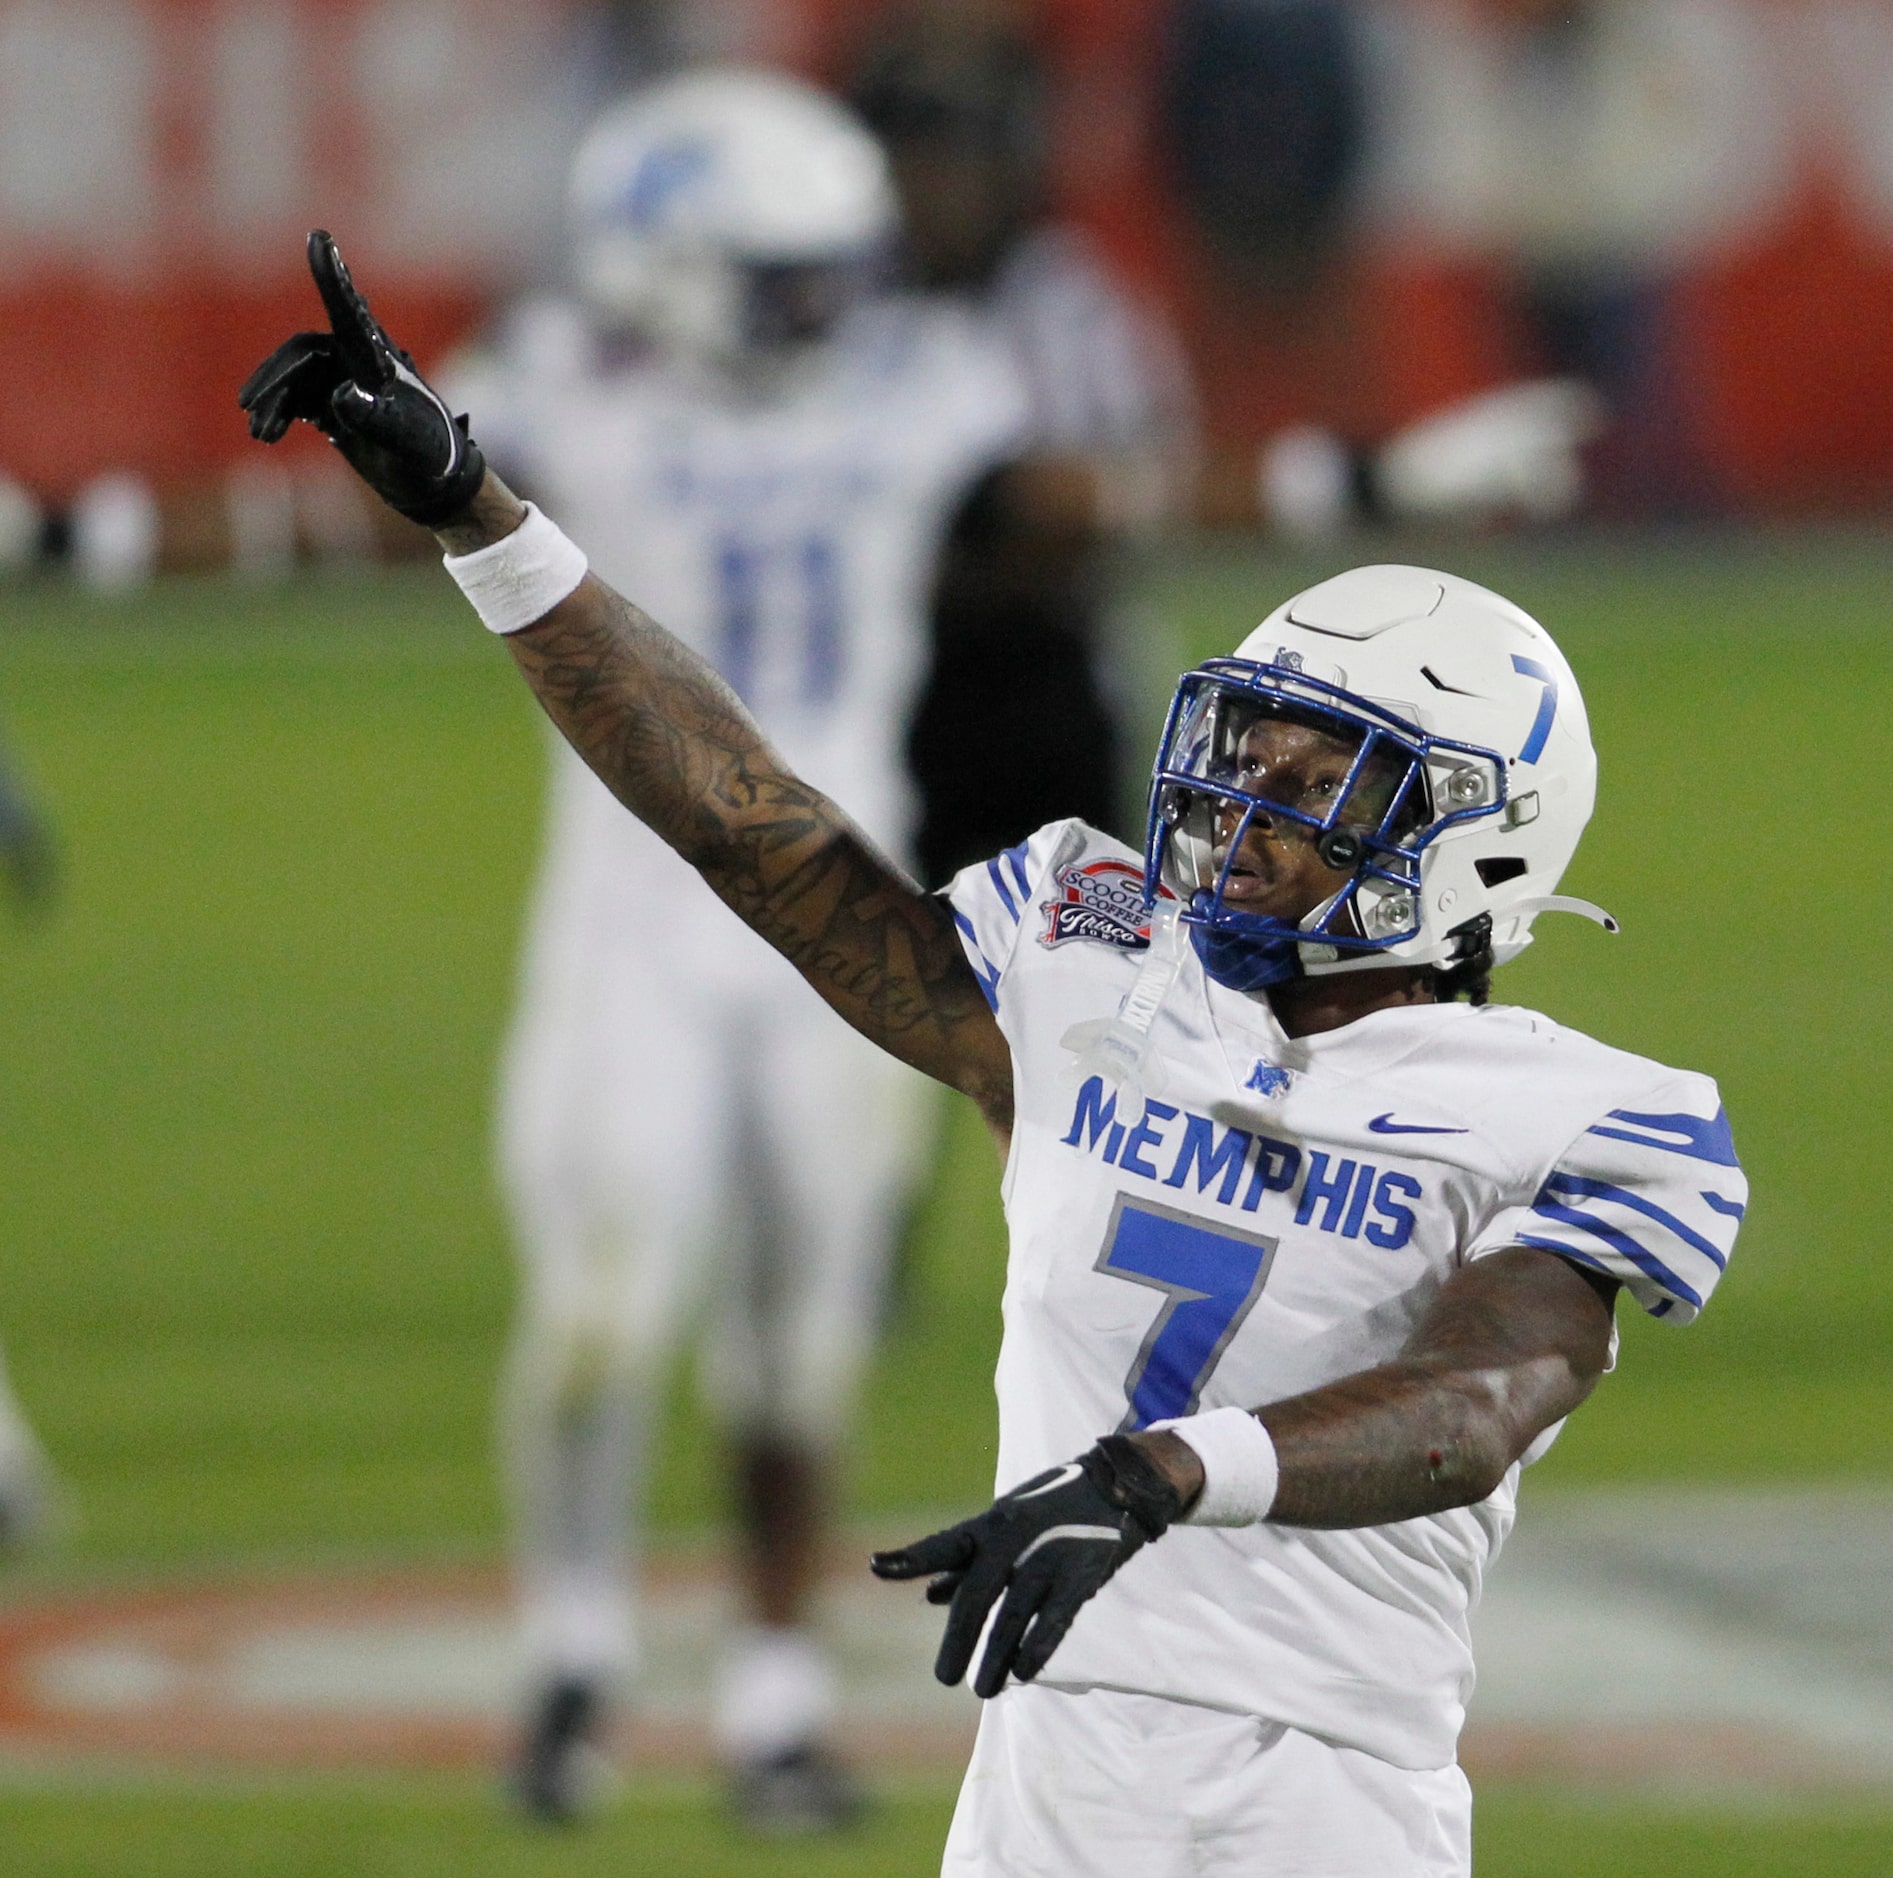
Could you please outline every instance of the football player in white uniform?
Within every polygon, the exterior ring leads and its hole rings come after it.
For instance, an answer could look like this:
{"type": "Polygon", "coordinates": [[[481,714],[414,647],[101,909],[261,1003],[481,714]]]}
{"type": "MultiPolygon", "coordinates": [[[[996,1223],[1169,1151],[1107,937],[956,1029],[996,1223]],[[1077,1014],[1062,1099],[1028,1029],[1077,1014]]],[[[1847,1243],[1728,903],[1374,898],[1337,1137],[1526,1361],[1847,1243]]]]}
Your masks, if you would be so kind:
{"type": "Polygon", "coordinates": [[[34,1542],[58,1537],[70,1527],[71,1515],[66,1493],[12,1388],[3,1357],[0,1357],[0,1556],[34,1542]]]}
{"type": "MultiPolygon", "coordinates": [[[[71,1523],[66,1496],[11,1384],[4,1357],[0,1352],[0,1555],[29,1542],[56,1536],[71,1523]]],[[[0,751],[0,867],[21,917],[42,916],[56,895],[59,882],[58,845],[49,824],[0,751]]],[[[6,480],[0,477],[0,510],[7,504],[6,480]]]]}
{"type": "Polygon", "coordinates": [[[452,572],[568,739],[633,810],[867,1037],[972,1097],[1003,1144],[1012,1248],[1000,1373],[1000,1497],[987,1512],[874,1561],[950,1607],[937,1671],[990,1699],[945,1856],[951,1874],[1254,1874],[1442,1878],[1469,1870],[1469,1795],[1454,1752],[1472,1677],[1466,1620],[1512,1515],[1517,1478],[1612,1363],[1617,1292],[1673,1323],[1697,1314],[1727,1263],[1746,1191],[1714,1085],[1484,999],[1488,972],[1520,952],[1544,911],[1600,913],[1555,891],[1592,806],[1595,765],[1578,687],[1549,635],[1510,602],[1456,577],[1415,568],[1356,569],[1278,607],[1237,651],[1184,676],[1161,746],[1143,855],[1067,822],[960,876],[947,897],[920,894],[825,794],[793,774],[715,672],[597,578],[554,524],[508,492],[383,336],[322,237],[311,253],[335,331],[289,340],[244,387],[257,436],[316,420],[385,499],[434,526],[452,572]]]}
{"type": "MultiPolygon", "coordinates": [[[[877,1320],[877,1299],[916,1149],[922,1084],[811,1001],[788,965],[763,953],[682,863],[559,744],[548,835],[500,1095],[500,1166],[526,1274],[504,1418],[532,1687],[518,1786],[533,1810],[563,1817],[580,1801],[583,1749],[638,1657],[626,1516],[668,1360],[698,1300],[715,1294],[706,1368],[713,1405],[731,1435],[748,1564],[746,1626],[730,1643],[713,1718],[745,1815],[758,1825],[818,1822],[850,1811],[850,1789],[823,1746],[834,1678],[810,1624],[833,1456],[877,1320]]],[[[571,195],[579,299],[527,305],[496,350],[456,375],[454,400],[481,413],[484,450],[561,514],[609,577],[649,596],[767,723],[797,767],[852,804],[879,845],[904,855],[912,832],[900,740],[925,658],[924,606],[939,537],[965,483],[1010,448],[1025,402],[1006,354],[965,312],[894,304],[873,291],[894,232],[894,201],[879,148],[832,100],[780,75],[714,68],[636,93],[601,116],[576,154],[571,195]]]]}

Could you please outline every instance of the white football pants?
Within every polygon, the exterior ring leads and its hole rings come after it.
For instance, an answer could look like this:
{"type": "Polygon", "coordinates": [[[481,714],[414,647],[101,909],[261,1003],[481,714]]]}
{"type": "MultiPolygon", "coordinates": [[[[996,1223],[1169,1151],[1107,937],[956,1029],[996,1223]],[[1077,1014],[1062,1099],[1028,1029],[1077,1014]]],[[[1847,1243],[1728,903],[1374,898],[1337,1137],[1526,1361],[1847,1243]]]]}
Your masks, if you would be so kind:
{"type": "Polygon", "coordinates": [[[1458,1766],[1416,1773],[1278,1724],[1145,1695],[1014,1686],[983,1706],[977,1740],[950,1830],[942,1878],[1275,1878],[1470,1878],[1471,1795],[1458,1766]]]}
{"type": "Polygon", "coordinates": [[[631,1510],[642,1489],[646,1446],[669,1358],[703,1305],[711,1306],[704,1375],[712,1407],[733,1430],[823,1452],[835,1446],[874,1338],[887,1260],[924,1134],[925,1081],[858,1036],[665,850],[648,865],[655,839],[613,803],[604,854],[556,823],[500,1088],[499,1164],[522,1261],[522,1301],[501,1415],[532,1673],[616,1677],[635,1667],[631,1510]]]}

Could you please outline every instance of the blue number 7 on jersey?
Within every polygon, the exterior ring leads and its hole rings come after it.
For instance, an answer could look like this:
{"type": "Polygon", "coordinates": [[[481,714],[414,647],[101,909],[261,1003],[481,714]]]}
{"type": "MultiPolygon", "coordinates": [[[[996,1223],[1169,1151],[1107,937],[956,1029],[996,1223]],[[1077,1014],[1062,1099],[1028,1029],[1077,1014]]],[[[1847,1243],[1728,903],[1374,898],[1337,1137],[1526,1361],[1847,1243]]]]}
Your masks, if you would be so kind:
{"type": "Polygon", "coordinates": [[[1156,1421],[1193,1413],[1204,1385],[1264,1288],[1276,1248],[1276,1240],[1224,1227],[1169,1208],[1119,1195],[1095,1270],[1164,1292],[1167,1296],[1126,1377],[1129,1408],[1118,1432],[1132,1432],[1156,1421]]]}

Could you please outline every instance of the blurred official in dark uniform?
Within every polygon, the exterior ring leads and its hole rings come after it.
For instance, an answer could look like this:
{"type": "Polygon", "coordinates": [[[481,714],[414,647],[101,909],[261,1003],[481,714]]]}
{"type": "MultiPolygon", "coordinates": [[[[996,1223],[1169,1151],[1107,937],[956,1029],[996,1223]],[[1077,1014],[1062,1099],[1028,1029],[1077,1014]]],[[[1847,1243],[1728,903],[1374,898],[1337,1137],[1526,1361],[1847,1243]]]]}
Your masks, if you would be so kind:
{"type": "Polygon", "coordinates": [[[933,664],[909,734],[909,760],[923,800],[917,852],[929,883],[940,884],[965,863],[1011,845],[1050,817],[1073,815],[1113,830],[1126,822],[1122,741],[1104,649],[1111,541],[1166,514],[1191,457],[1192,406],[1179,351],[1166,328],[1118,285],[1078,231],[1050,220],[1047,198],[1048,79],[1035,48],[1008,28],[917,13],[899,16],[872,48],[853,87],[853,104],[886,145],[905,214],[909,287],[975,307],[1013,353],[1028,390],[1032,415],[1020,455],[984,476],[961,503],[943,553],[933,601],[933,664]]]}

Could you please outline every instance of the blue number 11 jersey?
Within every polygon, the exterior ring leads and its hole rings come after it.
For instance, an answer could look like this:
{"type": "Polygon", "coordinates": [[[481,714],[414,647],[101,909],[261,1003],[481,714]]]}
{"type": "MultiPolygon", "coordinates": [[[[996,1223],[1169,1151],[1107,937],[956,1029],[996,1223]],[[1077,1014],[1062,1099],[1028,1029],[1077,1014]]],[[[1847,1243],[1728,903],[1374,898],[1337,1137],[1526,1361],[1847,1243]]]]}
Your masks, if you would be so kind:
{"type": "MultiPolygon", "coordinates": [[[[600,574],[716,667],[744,699],[791,770],[838,801],[891,854],[906,853],[914,815],[902,744],[927,655],[927,606],[943,531],[970,481],[1013,452],[1025,413],[1024,391],[999,344],[961,312],[891,303],[863,308],[831,342],[765,393],[648,358],[619,359],[571,305],[554,301],[524,308],[492,357],[470,360],[445,390],[469,411],[488,459],[557,517],[600,574]]],[[[547,848],[529,945],[528,981],[545,986],[588,983],[632,960],[732,997],[758,988],[798,1006],[806,994],[791,966],[754,942],[679,856],[623,807],[562,742],[555,746],[547,848]]]]}
{"type": "MultiPolygon", "coordinates": [[[[839,802],[881,843],[900,852],[910,819],[901,740],[926,661],[926,612],[940,541],[955,506],[973,479],[1015,452],[1026,415],[1025,391],[999,342],[959,310],[893,300],[861,308],[826,345],[767,385],[746,387],[654,358],[617,360],[569,304],[540,301],[519,312],[504,345],[448,382],[455,403],[469,408],[487,456],[555,514],[600,574],[710,662],[743,698],[791,769],[839,802]]],[[[675,880],[689,872],[618,810],[598,783],[587,784],[628,852],[675,880]]]]}
{"type": "MultiPolygon", "coordinates": [[[[1063,1040],[1072,1026],[1115,1012],[1148,950],[1139,858],[1081,823],[1064,822],[957,878],[949,891],[964,945],[1013,1051],[1017,1118],[1003,1187],[1011,1242],[998,1377],[1000,1489],[1069,1458],[1105,1432],[1226,1405],[1258,1407],[1393,1359],[1454,1270],[1505,1246],[1539,1247],[1618,1279],[1647,1312],[1680,1323],[1701,1309],[1726,1263],[1747,1196],[1714,1083],[1616,1050],[1525,1010],[1448,1004],[1385,1009],[1321,1036],[1288,1039],[1263,997],[1234,993],[1205,977],[1190,949],[1151,1031],[1162,1072],[1136,1105],[1084,1068],[1063,1040]]],[[[1179,1527],[1131,1561],[1082,1613],[1041,1680],[1055,1687],[1120,1689],[1260,1715],[1417,1770],[1450,1763],[1473,1682],[1467,1620],[1515,1511],[1516,1470],[1481,1504],[1381,1527],[1326,1532],[1264,1523],[1237,1529],[1179,1527]]]]}

